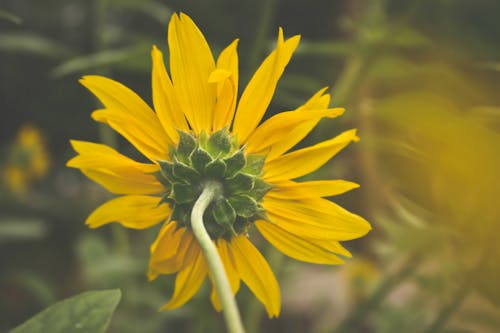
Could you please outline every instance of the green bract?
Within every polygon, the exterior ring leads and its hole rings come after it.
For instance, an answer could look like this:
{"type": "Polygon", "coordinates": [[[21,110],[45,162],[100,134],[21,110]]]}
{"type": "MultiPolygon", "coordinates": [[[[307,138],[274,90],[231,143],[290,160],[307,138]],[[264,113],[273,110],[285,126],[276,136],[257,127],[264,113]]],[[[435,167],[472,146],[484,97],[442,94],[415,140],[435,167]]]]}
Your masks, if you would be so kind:
{"type": "Polygon", "coordinates": [[[170,148],[170,161],[159,161],[161,170],[156,177],[163,183],[168,190],[162,198],[162,202],[167,202],[172,209],[170,220],[176,221],[180,226],[190,227],[190,217],[194,204],[207,182],[216,182],[221,185],[222,191],[215,201],[211,203],[204,215],[204,224],[209,234],[212,239],[224,238],[229,239],[231,235],[245,232],[249,224],[256,220],[265,218],[265,212],[260,202],[271,186],[264,182],[261,177],[265,156],[252,154],[245,155],[243,148],[239,148],[236,139],[230,136],[226,129],[222,129],[209,136],[203,132],[198,139],[188,132],[179,131],[180,138],[178,146],[170,148]]]}

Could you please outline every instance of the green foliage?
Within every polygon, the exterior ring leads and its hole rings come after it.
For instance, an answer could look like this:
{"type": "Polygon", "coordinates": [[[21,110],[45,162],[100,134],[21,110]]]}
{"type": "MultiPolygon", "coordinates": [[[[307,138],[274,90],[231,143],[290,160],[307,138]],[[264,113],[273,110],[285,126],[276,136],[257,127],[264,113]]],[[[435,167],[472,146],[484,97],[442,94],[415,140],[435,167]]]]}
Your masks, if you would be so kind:
{"type": "Polygon", "coordinates": [[[44,310],[10,332],[11,333],[43,333],[47,332],[56,333],[104,333],[109,325],[113,313],[121,298],[121,294],[120,290],[106,290],[104,291],[96,291],[86,292],[68,299],[59,302],[44,310]]]}

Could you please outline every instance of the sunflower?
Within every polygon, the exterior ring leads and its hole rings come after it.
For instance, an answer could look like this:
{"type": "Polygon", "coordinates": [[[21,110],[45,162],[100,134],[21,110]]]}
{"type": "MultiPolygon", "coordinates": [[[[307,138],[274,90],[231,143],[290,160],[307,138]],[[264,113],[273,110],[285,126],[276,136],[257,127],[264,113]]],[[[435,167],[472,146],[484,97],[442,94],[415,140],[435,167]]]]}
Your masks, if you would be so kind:
{"type": "MultiPolygon", "coordinates": [[[[220,255],[233,293],[237,292],[242,280],[264,305],[270,317],[279,316],[280,296],[279,286],[267,262],[249,239],[249,228],[256,228],[265,239],[286,255],[302,261],[320,264],[341,264],[350,254],[339,242],[361,237],[369,231],[370,225],[362,218],[323,198],[340,194],[357,187],[355,183],[342,180],[326,180],[299,182],[292,180],[318,169],[352,141],[358,141],[355,130],[349,130],[331,139],[306,148],[289,151],[311,131],[322,117],[339,117],[345,110],[328,107],[330,97],[323,88],[297,109],[280,113],[260,124],[273,96],[277,83],[299,42],[300,35],[284,40],[283,31],[279,29],[276,49],[263,61],[238,100],[238,39],[221,51],[216,62],[202,33],[187,15],[181,13],[172,15],[168,28],[170,77],[167,72],[161,51],[156,47],[152,48],[152,99],[154,111],[135,93],[118,82],[99,76],[85,76],[79,81],[100,100],[104,107],[92,113],[92,119],[108,125],[128,140],[150,163],[137,162],[102,144],[74,140],[70,142],[78,154],[66,165],[79,169],[88,177],[119,196],[98,207],[85,221],[92,229],[115,221],[128,228],[141,229],[164,223],[151,247],[148,278],[152,280],[160,275],[177,273],[173,295],[163,310],[176,308],[186,303],[199,289],[207,276],[211,277],[206,260],[193,234],[189,215],[206,181],[218,183],[222,190],[218,198],[211,203],[203,216],[205,226],[220,255]]],[[[217,311],[222,307],[214,288],[210,298],[217,311]]]]}

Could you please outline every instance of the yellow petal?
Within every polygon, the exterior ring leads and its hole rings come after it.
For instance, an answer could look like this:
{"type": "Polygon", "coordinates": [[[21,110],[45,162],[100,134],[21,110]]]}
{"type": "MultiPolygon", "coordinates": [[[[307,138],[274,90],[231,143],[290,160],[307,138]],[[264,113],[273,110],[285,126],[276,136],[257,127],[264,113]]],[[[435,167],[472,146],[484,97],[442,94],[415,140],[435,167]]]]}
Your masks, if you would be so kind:
{"type": "Polygon", "coordinates": [[[157,137],[158,132],[152,128],[161,126],[157,118],[156,121],[155,126],[152,126],[153,123],[144,123],[126,113],[111,109],[101,109],[93,112],[91,116],[96,121],[104,123],[108,125],[123,136],[139,151],[151,161],[156,162],[159,160],[164,160],[168,158],[169,140],[165,133],[157,137]]]}
{"type": "Polygon", "coordinates": [[[94,117],[95,120],[102,122],[107,123],[128,139],[127,133],[127,128],[135,128],[142,136],[143,145],[135,147],[149,158],[154,160],[157,156],[148,156],[149,148],[156,152],[167,153],[169,144],[173,144],[169,137],[167,136],[156,115],[146,103],[136,94],[131,90],[118,82],[99,76],[85,76],[79,82],[92,92],[101,101],[105,108],[113,111],[121,121],[115,120],[112,114],[107,114],[112,118],[102,117],[94,117]],[[115,124],[118,128],[113,127],[112,123],[123,122],[124,118],[127,125],[126,129],[124,124],[115,124]]]}
{"type": "Polygon", "coordinates": [[[252,78],[243,92],[237,108],[233,130],[237,135],[240,144],[245,143],[247,139],[259,123],[267,109],[274,93],[277,83],[290,59],[300,40],[300,36],[295,36],[284,42],[282,29],[280,27],[276,49],[265,59],[252,78]]]}
{"type": "Polygon", "coordinates": [[[287,138],[290,133],[296,128],[305,123],[311,124],[314,122],[313,128],[317,122],[324,117],[332,118],[341,115],[345,110],[341,108],[334,108],[330,109],[324,109],[312,110],[308,109],[304,110],[298,110],[278,113],[267,120],[254,131],[249,138],[246,144],[247,146],[246,151],[249,153],[263,153],[275,144],[282,140],[287,138]]]}
{"type": "Polygon", "coordinates": [[[80,154],[67,162],[67,166],[81,169],[84,174],[104,187],[109,191],[116,194],[150,194],[159,193],[165,191],[164,186],[151,174],[159,170],[158,166],[154,164],[148,164],[136,162],[121,154],[112,148],[105,145],[75,140],[71,140],[71,145],[80,154]]]}
{"type": "Polygon", "coordinates": [[[264,168],[264,179],[272,183],[281,180],[291,179],[299,177],[314,171],[320,167],[352,141],[356,141],[360,139],[356,136],[356,130],[349,130],[339,135],[334,138],[309,147],[297,150],[279,157],[271,161],[266,161],[264,168]]]}
{"type": "Polygon", "coordinates": [[[319,180],[317,181],[308,181],[302,182],[286,181],[273,184],[272,192],[274,197],[279,197],[285,199],[296,199],[316,197],[326,197],[338,195],[359,187],[359,185],[355,183],[343,180],[319,180]]]}
{"type": "Polygon", "coordinates": [[[182,109],[195,133],[199,133],[204,129],[207,133],[211,132],[213,113],[216,97],[215,85],[208,83],[208,79],[215,67],[214,59],[207,43],[202,33],[191,19],[181,12],[180,15],[174,14],[170,21],[168,29],[168,39],[170,62],[170,69],[175,92],[182,109]]]}
{"type": "MultiPolygon", "coordinates": [[[[269,161],[283,154],[298,143],[316,126],[317,122],[315,119],[311,121],[307,121],[291,130],[286,136],[272,146],[267,155],[267,160],[269,161]]],[[[303,110],[326,109],[330,102],[330,95],[325,93],[327,87],[320,90],[315,94],[305,103],[296,110],[303,110]]]]}
{"type": "Polygon", "coordinates": [[[172,221],[163,225],[156,239],[151,246],[150,249],[149,268],[148,275],[149,280],[153,280],[160,274],[170,274],[179,270],[179,262],[182,262],[185,252],[181,252],[180,244],[183,239],[185,228],[180,228],[175,221],[172,221]],[[178,261],[177,258],[183,258],[178,261]]]}
{"type": "Polygon", "coordinates": [[[214,110],[213,129],[215,131],[225,127],[230,128],[234,116],[238,91],[238,56],[237,51],[238,39],[236,39],[227,47],[222,51],[217,60],[216,69],[211,74],[208,82],[217,84],[217,102],[214,110]]]}
{"type": "Polygon", "coordinates": [[[206,276],[208,269],[206,261],[197,243],[193,242],[185,258],[185,264],[183,269],[176,276],[174,293],[170,301],[159,310],[169,310],[177,308],[181,306],[191,299],[201,286],[206,276]]]}
{"type": "Polygon", "coordinates": [[[179,138],[177,130],[178,129],[185,131],[189,130],[186,120],[177,100],[174,88],[166,70],[164,63],[162,52],[154,45],[151,53],[152,59],[152,97],[155,110],[160,121],[167,134],[173,143],[176,144],[179,138]]]}
{"type": "Polygon", "coordinates": [[[278,283],[266,260],[244,235],[239,235],[232,238],[229,244],[230,255],[238,273],[243,281],[255,295],[265,306],[269,317],[278,317],[280,310],[280,292],[278,283]]]}
{"type": "Polygon", "coordinates": [[[272,223],[265,221],[256,221],[255,224],[257,228],[261,233],[270,243],[287,256],[302,261],[319,264],[329,264],[333,265],[338,264],[342,264],[344,261],[332,252],[324,248],[312,241],[293,234],[272,223]]]}
{"type": "Polygon", "coordinates": [[[165,203],[159,204],[160,198],[150,196],[130,195],[116,198],[109,201],[100,206],[90,214],[85,223],[91,228],[96,228],[112,222],[117,222],[125,227],[135,229],[145,229],[161,222],[167,219],[170,214],[170,207],[165,203]]]}
{"type": "MultiPolygon", "coordinates": [[[[229,253],[228,244],[225,239],[219,239],[217,243],[217,249],[223,264],[225,272],[229,282],[233,295],[237,293],[240,285],[240,279],[238,274],[230,258],[229,253]]],[[[211,293],[211,301],[214,307],[218,311],[222,310],[221,304],[214,285],[213,285],[211,293]]]]}
{"type": "Polygon", "coordinates": [[[264,198],[262,203],[271,221],[289,232],[309,238],[340,241],[355,239],[365,235],[371,228],[368,222],[359,216],[349,212],[343,208],[328,200],[320,198],[310,198],[298,200],[285,200],[278,197],[274,197],[272,193],[268,193],[264,198]]]}

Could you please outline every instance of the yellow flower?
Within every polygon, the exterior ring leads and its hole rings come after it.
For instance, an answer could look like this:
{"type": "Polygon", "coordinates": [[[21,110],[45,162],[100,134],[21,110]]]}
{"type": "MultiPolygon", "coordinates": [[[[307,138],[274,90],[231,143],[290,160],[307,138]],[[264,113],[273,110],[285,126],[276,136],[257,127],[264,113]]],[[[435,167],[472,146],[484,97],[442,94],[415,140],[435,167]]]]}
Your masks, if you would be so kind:
{"type": "MultiPolygon", "coordinates": [[[[302,261],[323,264],[340,264],[344,261],[335,254],[349,257],[350,253],[338,242],[361,237],[371,228],[364,219],[323,198],[343,193],[359,185],[341,180],[329,180],[298,182],[292,180],[316,170],[352,141],[358,140],[354,129],[310,147],[287,152],[308,134],[321,118],[339,116],[345,110],[338,108],[328,108],[330,97],[323,88],[297,109],[278,114],[259,125],[272,97],[278,81],[298,44],[300,37],[295,36],[285,40],[280,28],[276,48],[262,63],[237,102],[238,80],[237,39],[226,47],[215,62],[203,34],[189,17],[182,13],[172,15],[168,29],[168,41],[170,60],[170,78],[165,68],[162,53],[154,46],[152,50],[152,96],[155,112],[138,95],[119,83],[100,76],[86,76],[80,82],[99,98],[105,108],[93,112],[92,119],[107,124],[131,142],[151,163],[137,163],[105,145],[80,141],[71,142],[78,155],[68,162],[68,166],[78,168],[86,175],[120,197],[110,200],[95,210],[85,222],[93,228],[115,221],[129,228],[141,229],[165,222],[151,248],[149,278],[154,280],[158,275],[177,273],[174,293],[170,301],[161,309],[174,309],[186,303],[198,290],[209,272],[206,261],[190,228],[189,213],[206,179],[220,183],[224,190],[223,196],[210,205],[204,217],[204,223],[221,256],[233,293],[237,292],[242,280],[265,306],[270,317],[278,316],[280,309],[280,293],[278,284],[267,262],[249,240],[248,229],[255,226],[267,240],[286,255],[302,261]]],[[[221,310],[218,297],[213,289],[211,298],[214,308],[221,310]]]]}
{"type": "Polygon", "coordinates": [[[3,171],[2,176],[7,186],[11,192],[19,194],[26,192],[30,184],[43,178],[48,172],[50,164],[50,159],[46,147],[45,139],[42,132],[31,124],[25,124],[19,130],[17,134],[16,139],[10,148],[8,159],[3,171]]]}

